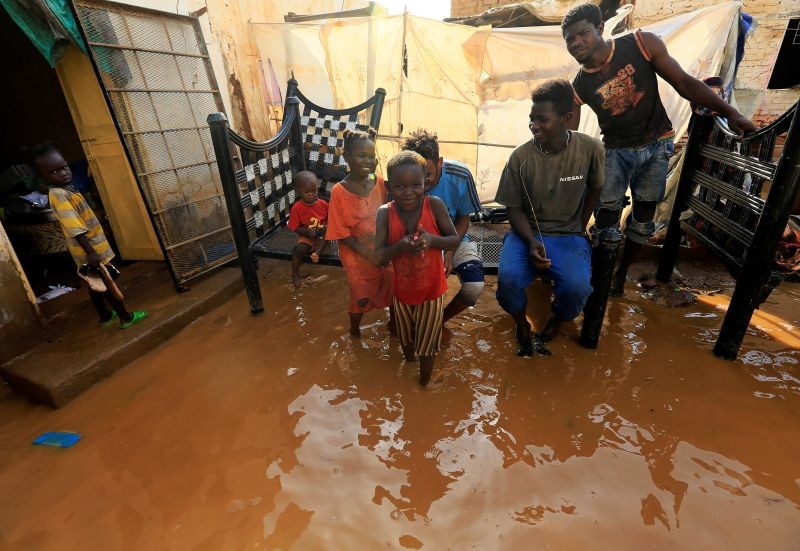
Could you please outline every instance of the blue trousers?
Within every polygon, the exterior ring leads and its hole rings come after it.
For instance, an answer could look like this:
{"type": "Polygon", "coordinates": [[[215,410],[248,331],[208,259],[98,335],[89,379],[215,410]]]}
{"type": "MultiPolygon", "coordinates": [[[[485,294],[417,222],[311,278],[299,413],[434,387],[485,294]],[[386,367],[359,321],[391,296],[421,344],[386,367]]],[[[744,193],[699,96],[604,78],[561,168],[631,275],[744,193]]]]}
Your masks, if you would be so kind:
{"type": "MultiPolygon", "coordinates": [[[[591,247],[586,237],[578,235],[572,236],[542,236],[548,257],[552,262],[551,267],[542,273],[553,281],[554,300],[550,309],[558,320],[572,320],[582,311],[588,298],[592,292],[591,281],[591,247]]],[[[505,236],[500,255],[496,296],[500,305],[507,313],[525,312],[527,301],[525,290],[533,281],[538,271],[529,258],[529,246],[511,230],[505,236]]]]}

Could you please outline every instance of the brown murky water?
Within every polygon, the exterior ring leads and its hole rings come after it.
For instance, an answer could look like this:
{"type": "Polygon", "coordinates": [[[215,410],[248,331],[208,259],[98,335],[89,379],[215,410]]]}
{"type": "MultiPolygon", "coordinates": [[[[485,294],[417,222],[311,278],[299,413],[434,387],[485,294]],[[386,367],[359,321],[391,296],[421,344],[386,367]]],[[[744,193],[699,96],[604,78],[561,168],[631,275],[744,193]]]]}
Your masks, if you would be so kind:
{"type": "MultiPolygon", "coordinates": [[[[554,356],[520,360],[511,354],[512,328],[488,289],[479,307],[459,319],[438,365],[445,382],[428,392],[417,387],[415,367],[403,364],[397,343],[385,335],[383,315],[368,315],[364,339],[354,342],[346,334],[343,273],[330,268],[331,279],[294,296],[272,277],[263,287],[269,307],[263,315],[251,318],[243,295],[202,318],[162,347],[146,355],[57,412],[12,398],[0,403],[0,548],[17,550],[200,549],[673,549],[800,549],[800,352],[752,327],[739,362],[718,361],[709,351],[721,322],[720,310],[702,303],[678,310],[660,307],[632,292],[610,305],[607,328],[597,351],[586,351],[576,344],[577,326],[568,326],[551,347],[554,356]],[[79,430],[84,440],[68,451],[28,445],[41,430],[79,430]],[[282,305],[274,302],[279,293],[288,297],[282,305]]],[[[797,335],[800,288],[784,284],[764,308],[785,329],[797,335]]],[[[542,320],[544,305],[532,310],[542,320]]]]}

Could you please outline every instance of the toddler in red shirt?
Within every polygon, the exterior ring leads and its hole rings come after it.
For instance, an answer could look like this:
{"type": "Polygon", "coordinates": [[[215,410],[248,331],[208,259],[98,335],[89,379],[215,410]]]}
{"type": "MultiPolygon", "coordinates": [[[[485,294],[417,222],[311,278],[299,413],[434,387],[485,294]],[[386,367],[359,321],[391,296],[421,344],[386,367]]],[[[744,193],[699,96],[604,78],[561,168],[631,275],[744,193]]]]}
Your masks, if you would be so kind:
{"type": "Polygon", "coordinates": [[[295,288],[299,288],[302,282],[299,271],[304,258],[309,254],[313,263],[318,262],[319,256],[326,244],[325,236],[328,214],[328,203],[318,197],[319,178],[311,171],[300,171],[293,178],[293,183],[298,199],[291,208],[287,227],[298,234],[298,240],[292,252],[292,282],[295,288]]]}

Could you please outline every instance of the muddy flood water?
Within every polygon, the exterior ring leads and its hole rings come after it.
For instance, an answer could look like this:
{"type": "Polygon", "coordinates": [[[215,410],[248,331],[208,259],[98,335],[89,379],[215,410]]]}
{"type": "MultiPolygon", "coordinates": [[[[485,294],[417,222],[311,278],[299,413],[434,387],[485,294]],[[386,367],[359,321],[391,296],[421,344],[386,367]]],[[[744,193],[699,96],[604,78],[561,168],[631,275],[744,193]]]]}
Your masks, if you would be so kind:
{"type": "MultiPolygon", "coordinates": [[[[599,349],[590,352],[577,345],[578,325],[568,325],[550,346],[553,356],[521,359],[512,354],[513,326],[495,302],[492,277],[478,307],[457,318],[437,366],[444,379],[432,390],[419,389],[415,365],[404,365],[397,341],[386,335],[384,313],[366,315],[364,337],[356,342],[347,335],[344,273],[334,268],[315,268],[331,278],[295,294],[287,287],[288,266],[261,283],[268,309],[259,317],[250,316],[244,294],[201,318],[158,349],[153,350],[56,412],[9,395],[0,402],[0,548],[17,550],[320,549],[800,549],[800,353],[796,346],[800,316],[800,285],[781,285],[763,309],[788,337],[782,341],[751,325],[738,362],[718,361],[710,351],[722,319],[721,310],[704,302],[678,309],[661,306],[631,288],[623,299],[612,299],[599,349]],[[31,439],[44,430],[77,430],[84,438],[71,450],[30,446],[31,439]]],[[[547,308],[541,301],[529,308],[535,319],[543,320],[547,308]]]]}

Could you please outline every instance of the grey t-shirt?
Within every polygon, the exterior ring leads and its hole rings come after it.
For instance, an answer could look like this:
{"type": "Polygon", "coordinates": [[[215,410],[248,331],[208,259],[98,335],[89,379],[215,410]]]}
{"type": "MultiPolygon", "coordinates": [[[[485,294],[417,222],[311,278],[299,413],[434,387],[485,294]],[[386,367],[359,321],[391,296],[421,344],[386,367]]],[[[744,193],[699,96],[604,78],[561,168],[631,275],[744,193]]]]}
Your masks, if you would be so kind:
{"type": "Polygon", "coordinates": [[[503,170],[496,195],[495,201],[508,207],[519,207],[524,210],[534,230],[536,226],[528,199],[522,187],[524,183],[536,214],[541,235],[579,235],[584,233],[581,219],[585,196],[588,190],[601,188],[604,180],[604,166],[605,154],[602,142],[580,132],[571,132],[571,138],[565,150],[553,155],[543,154],[532,139],[516,148],[512,153],[503,170]]]}

